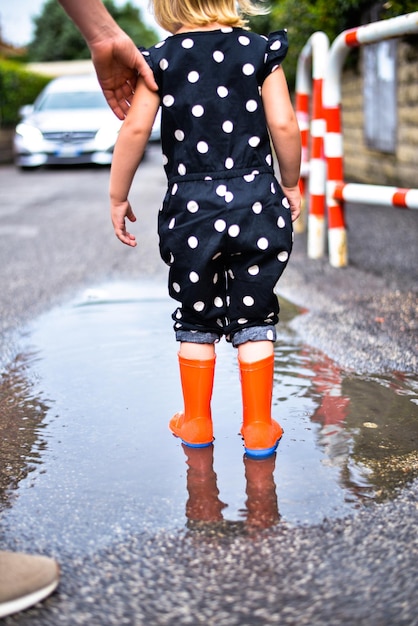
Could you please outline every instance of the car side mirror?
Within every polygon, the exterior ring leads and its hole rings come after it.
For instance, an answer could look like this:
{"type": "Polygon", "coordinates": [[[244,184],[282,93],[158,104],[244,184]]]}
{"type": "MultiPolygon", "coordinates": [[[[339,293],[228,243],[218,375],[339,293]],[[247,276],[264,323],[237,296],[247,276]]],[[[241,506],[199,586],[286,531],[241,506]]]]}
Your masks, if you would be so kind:
{"type": "Polygon", "coordinates": [[[33,112],[34,108],[35,107],[31,104],[28,104],[21,107],[20,106],[18,113],[21,118],[29,116],[33,112]]]}

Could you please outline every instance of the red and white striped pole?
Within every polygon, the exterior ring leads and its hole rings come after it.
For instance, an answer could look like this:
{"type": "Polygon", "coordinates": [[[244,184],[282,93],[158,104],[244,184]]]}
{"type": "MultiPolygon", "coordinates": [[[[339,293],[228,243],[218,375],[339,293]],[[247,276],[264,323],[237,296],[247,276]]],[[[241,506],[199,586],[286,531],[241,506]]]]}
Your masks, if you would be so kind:
{"type": "Polygon", "coordinates": [[[323,116],[322,95],[322,86],[329,46],[328,36],[322,32],[315,32],[309,39],[302,50],[298,60],[296,87],[296,108],[302,139],[302,161],[301,178],[304,182],[304,191],[306,195],[306,179],[308,178],[309,207],[308,228],[308,257],[313,258],[319,258],[324,255],[325,239],[325,201],[326,167],[324,150],[325,121],[323,116]],[[311,81],[313,85],[312,112],[311,124],[309,122],[309,97],[311,93],[311,81]],[[309,159],[309,135],[311,139],[311,154],[309,159]],[[312,82],[310,76],[311,64],[312,66],[312,82]]]}
{"type": "Polygon", "coordinates": [[[307,42],[299,55],[296,75],[295,98],[295,111],[301,135],[301,168],[299,184],[302,198],[302,209],[300,217],[294,224],[295,232],[303,232],[305,229],[305,218],[307,199],[307,181],[309,178],[309,114],[311,91],[311,82],[309,75],[310,46],[307,42]]]}
{"type": "Polygon", "coordinates": [[[341,121],[341,78],[342,66],[350,48],[407,34],[418,32],[418,12],[408,14],[378,22],[372,23],[342,32],[335,40],[329,50],[328,61],[323,84],[323,102],[326,124],[326,130],[324,146],[327,165],[327,189],[329,257],[331,266],[340,267],[346,266],[348,261],[347,238],[344,216],[343,202],[336,200],[334,196],[335,189],[344,183],[343,164],[343,145],[341,121]]]}
{"type": "Polygon", "coordinates": [[[329,47],[329,41],[327,35],[322,32],[316,32],[311,36],[312,50],[313,97],[312,102],[311,137],[311,155],[309,165],[309,195],[308,240],[308,256],[313,259],[323,257],[325,250],[325,220],[326,166],[324,148],[324,139],[326,127],[323,110],[322,97],[322,87],[329,47]]]}

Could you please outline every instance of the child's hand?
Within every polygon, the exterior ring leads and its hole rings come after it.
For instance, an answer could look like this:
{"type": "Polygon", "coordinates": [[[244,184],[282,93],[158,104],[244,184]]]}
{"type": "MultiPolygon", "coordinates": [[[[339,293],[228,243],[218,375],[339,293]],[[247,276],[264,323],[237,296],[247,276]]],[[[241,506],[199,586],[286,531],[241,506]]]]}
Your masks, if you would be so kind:
{"type": "Polygon", "coordinates": [[[134,248],[137,244],[135,236],[126,230],[125,218],[132,222],[137,221],[130,204],[127,200],[123,202],[112,201],[111,206],[111,218],[115,233],[118,239],[123,243],[134,248]]]}
{"type": "Polygon", "coordinates": [[[301,195],[299,186],[297,185],[293,187],[286,187],[282,185],[283,191],[289,202],[292,219],[292,222],[296,220],[299,216],[301,211],[301,195]]]}

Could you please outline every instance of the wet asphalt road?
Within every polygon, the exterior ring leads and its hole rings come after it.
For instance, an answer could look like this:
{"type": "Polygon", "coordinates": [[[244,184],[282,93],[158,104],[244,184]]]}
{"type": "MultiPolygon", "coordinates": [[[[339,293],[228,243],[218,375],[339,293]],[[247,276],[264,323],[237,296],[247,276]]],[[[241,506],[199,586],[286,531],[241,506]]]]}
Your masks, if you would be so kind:
{"type": "MultiPolygon", "coordinates": [[[[249,537],[222,526],[207,532],[140,531],[116,537],[106,547],[80,554],[69,551],[66,541],[54,553],[62,565],[62,581],[58,592],[41,606],[5,620],[5,624],[170,625],[174,624],[247,625],[289,624],[300,625],[418,625],[418,594],[417,483],[404,490],[394,501],[365,508],[343,520],[324,521],[321,525],[298,527],[281,525],[249,537]]],[[[138,248],[134,251],[122,246],[112,235],[107,206],[108,170],[71,169],[22,173],[11,167],[0,167],[0,320],[0,344],[3,366],[14,357],[26,324],[39,314],[73,297],[79,290],[108,280],[152,278],[156,282],[165,281],[166,270],[157,253],[156,217],[165,184],[158,157],[151,151],[134,185],[133,202],[138,218],[138,248]]],[[[347,209],[350,267],[343,270],[330,269],[326,259],[314,262],[306,259],[304,235],[297,237],[294,253],[278,291],[308,312],[294,319],[292,325],[308,344],[319,348],[345,368],[367,373],[394,371],[417,372],[418,212],[354,207],[347,209]]],[[[39,525],[39,535],[8,537],[7,548],[44,552],[49,544],[42,535],[42,507],[34,524],[39,525]]]]}

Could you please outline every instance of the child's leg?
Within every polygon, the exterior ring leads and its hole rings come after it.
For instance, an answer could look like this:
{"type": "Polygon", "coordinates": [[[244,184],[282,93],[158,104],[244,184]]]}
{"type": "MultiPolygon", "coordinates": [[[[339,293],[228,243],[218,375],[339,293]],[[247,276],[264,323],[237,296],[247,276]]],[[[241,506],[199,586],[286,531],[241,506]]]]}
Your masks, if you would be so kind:
{"type": "Polygon", "coordinates": [[[169,427],[173,434],[180,438],[185,445],[192,447],[204,447],[210,445],[213,440],[213,429],[211,415],[211,401],[214,377],[215,359],[215,352],[213,344],[205,344],[182,342],[178,353],[182,389],[184,402],[184,411],[176,414],[170,421],[169,427]]]}
{"type": "Polygon", "coordinates": [[[241,431],[244,441],[245,452],[250,458],[265,458],[273,454],[283,433],[282,427],[271,417],[271,412],[274,366],[273,343],[268,341],[254,341],[244,343],[238,346],[238,357],[240,369],[243,409],[243,421],[241,431]]]}

